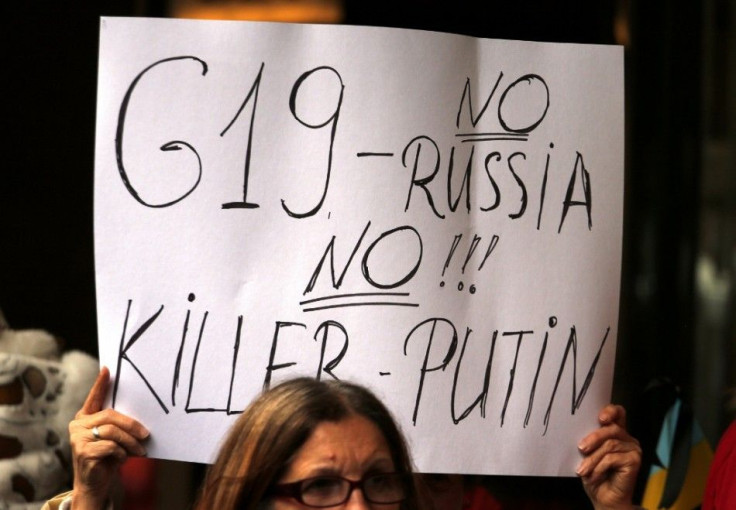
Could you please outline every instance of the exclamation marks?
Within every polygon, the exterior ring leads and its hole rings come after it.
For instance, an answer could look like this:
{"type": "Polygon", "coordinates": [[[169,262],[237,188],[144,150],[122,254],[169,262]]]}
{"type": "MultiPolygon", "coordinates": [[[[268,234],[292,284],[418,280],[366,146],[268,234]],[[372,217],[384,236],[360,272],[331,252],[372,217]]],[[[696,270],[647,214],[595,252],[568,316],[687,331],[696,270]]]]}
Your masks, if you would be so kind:
{"type": "MultiPolygon", "coordinates": [[[[457,234],[454,238],[450,247],[441,275],[440,287],[445,287],[446,284],[444,279],[445,274],[451,263],[464,234],[457,234]]],[[[461,267],[461,274],[464,275],[472,259],[483,239],[477,234],[473,236],[461,267]]],[[[478,266],[477,271],[482,269],[489,257],[496,247],[500,238],[495,233],[492,237],[478,266]]],[[[461,292],[465,289],[465,283],[461,278],[457,285],[457,290],[461,292]]],[[[475,294],[476,290],[475,284],[471,284],[468,288],[469,294],[475,294]]]]}

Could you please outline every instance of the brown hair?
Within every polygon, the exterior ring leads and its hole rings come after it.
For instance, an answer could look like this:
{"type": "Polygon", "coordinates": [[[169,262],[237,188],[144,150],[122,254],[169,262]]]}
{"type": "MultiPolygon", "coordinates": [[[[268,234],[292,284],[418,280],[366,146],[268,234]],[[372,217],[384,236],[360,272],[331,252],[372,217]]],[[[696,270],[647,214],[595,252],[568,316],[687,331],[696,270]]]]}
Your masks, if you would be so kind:
{"type": "MultiPolygon", "coordinates": [[[[283,476],[291,459],[320,423],[339,421],[351,415],[358,415],[366,418],[378,427],[391,450],[396,471],[402,473],[413,473],[411,457],[404,438],[389,411],[372,392],[361,386],[343,381],[320,381],[304,377],[289,380],[270,389],[253,401],[234,424],[220,450],[216,461],[209,469],[195,509],[201,510],[217,509],[228,510],[256,510],[265,508],[265,495],[268,488],[283,476]]],[[[422,488],[411,486],[409,497],[402,505],[402,510],[417,510],[424,507],[420,503],[422,488]]]]}

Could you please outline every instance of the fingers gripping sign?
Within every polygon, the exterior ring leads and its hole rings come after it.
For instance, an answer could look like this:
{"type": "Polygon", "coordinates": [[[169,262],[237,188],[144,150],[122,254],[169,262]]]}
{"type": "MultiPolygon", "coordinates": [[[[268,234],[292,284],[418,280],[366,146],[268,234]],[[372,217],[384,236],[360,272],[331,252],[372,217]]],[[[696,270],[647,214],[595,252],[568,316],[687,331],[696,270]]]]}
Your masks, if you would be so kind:
{"type": "Polygon", "coordinates": [[[607,405],[601,411],[598,417],[601,427],[589,434],[579,443],[579,449],[584,457],[579,466],[577,472],[582,479],[584,487],[596,509],[631,508],[631,502],[641,461],[641,449],[638,441],[629,434],[626,428],[626,414],[623,407],[616,405],[607,405]]]}
{"type": "Polygon", "coordinates": [[[103,409],[110,378],[109,370],[103,366],[82,407],[70,423],[69,428],[74,470],[73,508],[104,508],[119,467],[129,455],[142,456],[147,454],[142,443],[149,435],[148,430],[139,422],[112,409],[103,409]]]}

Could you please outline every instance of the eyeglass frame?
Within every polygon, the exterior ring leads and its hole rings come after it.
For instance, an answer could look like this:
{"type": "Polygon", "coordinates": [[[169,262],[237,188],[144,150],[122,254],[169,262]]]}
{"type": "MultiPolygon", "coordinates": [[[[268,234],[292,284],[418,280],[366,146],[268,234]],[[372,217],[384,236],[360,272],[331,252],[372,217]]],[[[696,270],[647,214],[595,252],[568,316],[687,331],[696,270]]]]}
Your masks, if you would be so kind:
{"type": "Polygon", "coordinates": [[[357,480],[351,480],[347,478],[336,475],[325,475],[310,477],[292,482],[272,485],[266,494],[271,497],[291,497],[301,504],[311,508],[327,508],[344,504],[349,500],[353,492],[356,488],[360,488],[362,495],[367,502],[374,504],[393,504],[403,502],[409,497],[405,490],[401,499],[381,502],[373,501],[366,493],[363,486],[368,481],[376,477],[387,476],[397,477],[405,483],[413,478],[411,473],[388,472],[390,473],[374,473],[368,474],[357,480]],[[307,503],[303,500],[302,487],[304,483],[318,479],[339,480],[348,483],[349,487],[344,499],[327,505],[317,506],[307,503]]]}

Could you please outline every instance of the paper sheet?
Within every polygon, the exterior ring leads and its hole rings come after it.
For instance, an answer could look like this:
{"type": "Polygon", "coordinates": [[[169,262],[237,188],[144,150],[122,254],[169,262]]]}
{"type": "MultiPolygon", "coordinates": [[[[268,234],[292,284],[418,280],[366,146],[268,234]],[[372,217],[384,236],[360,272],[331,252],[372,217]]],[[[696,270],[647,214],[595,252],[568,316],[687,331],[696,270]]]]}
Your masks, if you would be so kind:
{"type": "Polygon", "coordinates": [[[408,438],[419,471],[572,476],[579,459],[575,444],[596,426],[596,413],[610,399],[617,335],[623,200],[623,51],[621,47],[492,40],[423,31],[347,26],[103,17],[101,24],[95,183],[95,238],[100,357],[115,379],[110,404],[142,421],[152,431],[149,456],[204,462],[211,461],[229,426],[262,388],[297,375],[351,380],[368,385],[387,403],[408,438]]]}

